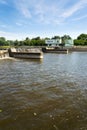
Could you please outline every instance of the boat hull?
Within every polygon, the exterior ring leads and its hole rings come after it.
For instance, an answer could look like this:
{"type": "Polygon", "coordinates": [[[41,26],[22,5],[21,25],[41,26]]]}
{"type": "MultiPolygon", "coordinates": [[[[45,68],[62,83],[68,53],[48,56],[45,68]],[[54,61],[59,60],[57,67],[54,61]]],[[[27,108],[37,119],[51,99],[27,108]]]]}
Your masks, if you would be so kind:
{"type": "Polygon", "coordinates": [[[68,49],[64,49],[56,48],[58,49],[54,48],[42,48],[42,51],[45,53],[61,53],[59,54],[64,53],[64,54],[68,53],[68,49]]]}

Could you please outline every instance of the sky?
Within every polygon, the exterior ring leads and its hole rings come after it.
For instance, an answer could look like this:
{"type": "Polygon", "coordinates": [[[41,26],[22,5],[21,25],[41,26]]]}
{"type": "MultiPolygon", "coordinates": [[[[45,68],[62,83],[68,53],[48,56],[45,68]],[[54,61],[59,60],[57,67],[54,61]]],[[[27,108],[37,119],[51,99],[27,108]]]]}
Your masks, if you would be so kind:
{"type": "Polygon", "coordinates": [[[78,36],[83,33],[87,34],[87,0],[0,0],[0,37],[4,37],[8,40],[14,40],[18,39],[22,40],[26,38],[27,37],[32,38],[40,36],[42,38],[48,37],[50,38],[54,36],[61,36],[66,35],[64,34],[71,36],[74,40],[78,36]]]}

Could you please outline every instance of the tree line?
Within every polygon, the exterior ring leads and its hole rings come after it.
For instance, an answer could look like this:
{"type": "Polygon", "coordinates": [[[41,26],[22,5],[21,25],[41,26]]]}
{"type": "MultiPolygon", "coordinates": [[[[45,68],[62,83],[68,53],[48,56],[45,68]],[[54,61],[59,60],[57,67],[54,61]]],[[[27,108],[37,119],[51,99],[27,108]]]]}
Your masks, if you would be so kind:
{"type": "MultiPolygon", "coordinates": [[[[68,35],[65,35],[61,37],[59,36],[55,36],[51,38],[45,37],[47,38],[43,38],[37,37],[31,39],[27,37],[23,40],[19,41],[19,40],[12,41],[14,40],[6,40],[6,38],[4,37],[0,37],[0,46],[46,46],[45,40],[54,39],[62,39],[62,44],[63,42],[63,41],[67,39],[71,39],[72,38],[68,35]]],[[[74,45],[76,46],[80,45],[84,46],[87,45],[87,34],[81,34],[76,38],[78,39],[74,39],[74,45]]]]}
{"type": "Polygon", "coordinates": [[[87,34],[81,34],[76,38],[78,39],[74,39],[74,45],[79,46],[87,46],[87,34]]]}

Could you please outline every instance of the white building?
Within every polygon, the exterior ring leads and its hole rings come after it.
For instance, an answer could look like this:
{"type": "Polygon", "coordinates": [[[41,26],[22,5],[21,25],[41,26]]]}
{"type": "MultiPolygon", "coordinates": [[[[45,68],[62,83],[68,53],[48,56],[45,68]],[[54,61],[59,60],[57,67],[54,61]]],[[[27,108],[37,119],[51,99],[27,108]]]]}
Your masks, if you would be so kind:
{"type": "Polygon", "coordinates": [[[73,40],[71,39],[67,39],[63,40],[63,41],[62,43],[62,39],[48,39],[50,40],[45,40],[45,43],[49,46],[60,46],[58,45],[63,43],[66,47],[70,47],[74,45],[73,40]]]}
{"type": "Polygon", "coordinates": [[[45,42],[48,46],[50,45],[54,46],[52,45],[56,46],[60,44],[60,39],[52,39],[48,40],[45,40],[45,42]]]}
{"type": "Polygon", "coordinates": [[[65,45],[66,47],[70,47],[74,45],[74,43],[72,39],[66,39],[65,41],[65,45]]]}

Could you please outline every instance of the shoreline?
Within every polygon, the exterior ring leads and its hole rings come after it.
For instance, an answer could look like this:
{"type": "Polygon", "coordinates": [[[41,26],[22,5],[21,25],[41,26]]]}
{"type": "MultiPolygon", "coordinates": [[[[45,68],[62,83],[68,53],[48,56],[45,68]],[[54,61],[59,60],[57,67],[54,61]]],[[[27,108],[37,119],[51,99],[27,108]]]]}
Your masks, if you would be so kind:
{"type": "MultiPolygon", "coordinates": [[[[63,49],[67,49],[69,53],[70,52],[87,52],[87,46],[74,46],[70,47],[63,47],[63,49]]],[[[0,60],[3,59],[11,59],[13,58],[9,56],[9,54],[8,50],[0,50],[0,60]]],[[[28,46],[28,48],[39,48],[41,51],[43,47],[44,46],[40,46],[36,47],[35,46],[31,47],[28,46]]],[[[50,52],[50,53],[54,53],[52,52],[50,52]]],[[[44,47],[46,47],[45,45],[44,47]]],[[[21,47],[20,46],[20,48],[21,48],[21,47]]],[[[22,46],[22,48],[23,48],[23,47],[22,46]]],[[[42,51],[42,52],[43,52],[44,51],[42,51]]],[[[54,52],[55,53],[55,50],[54,52]]],[[[60,53],[61,53],[61,52],[60,51],[60,53]]],[[[48,52],[48,53],[49,53],[49,52],[48,52]]]]}
{"type": "Polygon", "coordinates": [[[63,47],[69,50],[69,52],[86,52],[87,50],[87,46],[75,46],[71,47],[63,47]]]}

